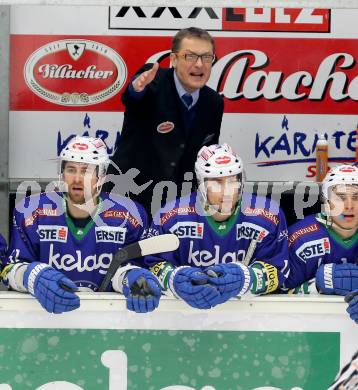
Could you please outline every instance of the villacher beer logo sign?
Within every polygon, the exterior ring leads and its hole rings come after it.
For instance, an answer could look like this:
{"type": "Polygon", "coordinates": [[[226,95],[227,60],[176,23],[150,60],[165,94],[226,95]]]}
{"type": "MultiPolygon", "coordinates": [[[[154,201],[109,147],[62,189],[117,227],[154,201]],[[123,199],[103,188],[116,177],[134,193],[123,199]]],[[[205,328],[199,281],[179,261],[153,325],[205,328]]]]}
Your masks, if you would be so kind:
{"type": "Polygon", "coordinates": [[[65,106],[82,106],[98,104],[112,97],[120,91],[127,79],[127,68],[121,56],[113,49],[101,43],[83,39],[66,39],[48,43],[41,47],[30,55],[24,67],[24,77],[28,87],[37,95],[48,102],[65,106]]]}

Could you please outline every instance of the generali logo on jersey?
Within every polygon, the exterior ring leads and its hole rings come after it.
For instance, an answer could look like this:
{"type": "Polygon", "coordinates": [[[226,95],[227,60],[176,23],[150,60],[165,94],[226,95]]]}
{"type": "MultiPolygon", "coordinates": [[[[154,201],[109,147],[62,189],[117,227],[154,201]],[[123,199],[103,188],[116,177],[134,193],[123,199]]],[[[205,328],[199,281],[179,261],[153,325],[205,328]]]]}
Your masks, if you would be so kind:
{"type": "Polygon", "coordinates": [[[65,39],[48,43],[31,54],[24,67],[24,78],[29,88],[42,99],[55,104],[66,106],[84,106],[96,104],[109,99],[120,91],[127,78],[127,68],[122,58],[115,50],[101,43],[84,39],[65,39]]]}

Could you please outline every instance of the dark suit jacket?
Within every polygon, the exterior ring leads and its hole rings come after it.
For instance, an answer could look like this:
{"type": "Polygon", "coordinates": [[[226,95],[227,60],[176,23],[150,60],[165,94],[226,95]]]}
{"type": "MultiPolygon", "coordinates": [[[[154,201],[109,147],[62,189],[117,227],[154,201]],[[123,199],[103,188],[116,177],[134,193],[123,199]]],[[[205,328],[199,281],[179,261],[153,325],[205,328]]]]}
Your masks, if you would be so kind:
{"type": "MultiPolygon", "coordinates": [[[[205,86],[200,90],[199,98],[193,109],[195,110],[193,119],[190,128],[185,123],[184,106],[176,90],[173,73],[174,69],[167,69],[159,68],[155,78],[146,88],[144,96],[140,99],[133,98],[127,89],[123,95],[122,100],[126,108],[120,141],[112,160],[120,169],[123,174],[133,167],[138,169],[140,173],[135,180],[139,185],[153,179],[155,184],[163,180],[171,180],[178,185],[182,183],[184,173],[188,171],[193,172],[197,154],[202,146],[218,143],[224,106],[222,97],[209,87],[205,86]],[[165,122],[171,122],[174,126],[173,130],[165,133],[158,131],[158,127],[165,122]]],[[[142,203],[148,210],[147,203],[151,201],[152,188],[137,197],[132,197],[142,203]]],[[[151,68],[152,64],[147,64],[137,74],[151,68]]],[[[116,173],[111,166],[108,173],[116,173]]]]}

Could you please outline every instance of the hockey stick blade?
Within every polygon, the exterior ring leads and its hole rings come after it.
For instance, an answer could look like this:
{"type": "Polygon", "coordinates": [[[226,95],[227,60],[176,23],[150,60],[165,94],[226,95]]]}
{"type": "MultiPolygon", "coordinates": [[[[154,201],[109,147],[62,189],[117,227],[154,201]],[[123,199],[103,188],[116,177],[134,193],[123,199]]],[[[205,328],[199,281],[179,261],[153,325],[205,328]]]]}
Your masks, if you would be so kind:
{"type": "Polygon", "coordinates": [[[350,293],[346,295],[344,299],[346,303],[349,303],[354,297],[358,295],[358,290],[355,291],[350,293]]]}
{"type": "Polygon", "coordinates": [[[102,282],[98,291],[102,292],[106,290],[110,282],[120,265],[129,260],[147,255],[171,251],[176,250],[179,245],[179,238],[174,234],[164,234],[145,239],[131,244],[118,250],[115,255],[102,282]]]}

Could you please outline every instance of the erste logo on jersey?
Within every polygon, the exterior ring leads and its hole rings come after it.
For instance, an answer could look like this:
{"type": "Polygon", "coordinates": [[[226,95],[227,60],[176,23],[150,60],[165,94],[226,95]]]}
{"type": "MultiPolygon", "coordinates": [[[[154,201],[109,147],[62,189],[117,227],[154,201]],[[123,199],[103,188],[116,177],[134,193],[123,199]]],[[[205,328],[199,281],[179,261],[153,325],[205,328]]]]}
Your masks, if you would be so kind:
{"type": "Polygon", "coordinates": [[[170,228],[170,232],[176,235],[180,238],[193,238],[202,239],[203,237],[204,229],[204,225],[203,223],[191,222],[178,222],[170,228]]]}
{"type": "Polygon", "coordinates": [[[124,244],[126,236],[127,229],[122,227],[112,226],[98,226],[96,227],[95,228],[95,232],[96,242],[112,242],[122,244],[124,244]]]}
{"type": "Polygon", "coordinates": [[[298,258],[305,262],[309,259],[316,257],[322,256],[328,253],[330,253],[330,248],[331,250],[329,239],[326,237],[317,240],[311,241],[309,241],[300,246],[295,252],[298,258]]]}
{"type": "Polygon", "coordinates": [[[236,240],[244,239],[251,240],[255,240],[258,242],[262,242],[262,241],[269,233],[269,231],[258,225],[247,222],[242,222],[244,223],[238,224],[236,226],[237,230],[236,231],[236,240]]]}
{"type": "Polygon", "coordinates": [[[67,242],[68,232],[68,227],[66,226],[48,225],[39,225],[37,230],[40,240],[40,241],[47,242],[55,242],[53,241],[66,243],[67,242]]]}

